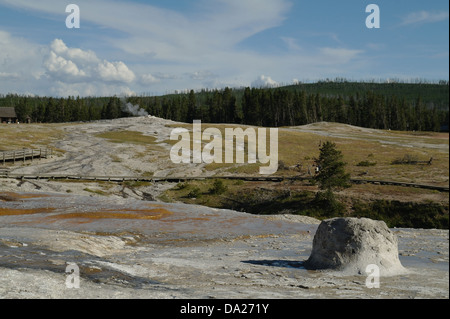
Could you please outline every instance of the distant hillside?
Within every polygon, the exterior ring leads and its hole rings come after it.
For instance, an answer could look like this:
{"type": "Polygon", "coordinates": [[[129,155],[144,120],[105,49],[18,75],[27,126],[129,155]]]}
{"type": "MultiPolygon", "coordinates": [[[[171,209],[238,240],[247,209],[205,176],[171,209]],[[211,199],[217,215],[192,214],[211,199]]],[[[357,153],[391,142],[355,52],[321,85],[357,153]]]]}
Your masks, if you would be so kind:
{"type": "MultiPolygon", "coordinates": [[[[333,81],[320,81],[316,83],[301,83],[293,85],[289,85],[273,88],[263,88],[261,89],[274,91],[277,90],[286,90],[292,92],[304,92],[308,94],[317,94],[328,97],[337,97],[341,96],[348,99],[351,96],[355,96],[370,92],[387,97],[391,97],[395,96],[399,99],[404,99],[408,102],[414,103],[419,96],[424,104],[430,107],[436,106],[441,109],[448,109],[449,105],[449,82],[443,81],[439,83],[401,83],[397,82],[387,83],[365,82],[333,81]]],[[[209,93],[214,92],[214,90],[209,90],[204,89],[194,93],[199,101],[205,101],[209,93]]],[[[235,88],[231,90],[238,101],[242,98],[245,88],[235,88]]],[[[177,94],[168,94],[161,97],[171,99],[177,96],[189,95],[189,92],[177,94]]]]}
{"type": "Polygon", "coordinates": [[[448,131],[449,117],[449,83],[442,81],[438,84],[416,83],[371,83],[340,81],[323,81],[311,84],[300,84],[274,88],[248,88],[192,91],[188,93],[159,96],[134,96],[126,99],[117,97],[57,98],[49,97],[33,97],[13,95],[0,96],[0,107],[15,107],[18,118],[22,122],[29,117],[32,121],[53,123],[60,122],[87,121],[132,116],[137,114],[129,114],[129,107],[123,107],[129,103],[155,116],[176,121],[191,123],[195,118],[205,122],[243,124],[272,127],[304,125],[324,121],[348,124],[370,128],[381,129],[427,131],[439,131],[446,127],[448,131]]]}
{"type": "Polygon", "coordinates": [[[405,98],[408,102],[413,102],[420,96],[424,104],[431,106],[436,106],[443,109],[448,109],[449,105],[449,87],[448,83],[442,82],[439,84],[423,84],[419,83],[415,84],[405,83],[372,83],[350,82],[320,82],[312,84],[302,84],[286,86],[285,89],[297,91],[303,91],[314,94],[318,93],[322,95],[337,96],[342,95],[347,97],[354,96],[363,92],[371,91],[375,93],[388,97],[396,96],[399,98],[405,98]]]}
{"type": "Polygon", "coordinates": [[[167,95],[159,97],[134,97],[131,101],[144,107],[152,114],[178,121],[191,122],[194,118],[213,123],[236,123],[265,126],[286,126],[301,125],[324,121],[337,122],[371,128],[384,129],[428,131],[438,131],[448,125],[449,97],[449,83],[442,81],[438,84],[414,83],[370,83],[339,81],[339,82],[324,81],[311,84],[300,84],[274,88],[250,88],[192,91],[188,93],[167,95]]]}

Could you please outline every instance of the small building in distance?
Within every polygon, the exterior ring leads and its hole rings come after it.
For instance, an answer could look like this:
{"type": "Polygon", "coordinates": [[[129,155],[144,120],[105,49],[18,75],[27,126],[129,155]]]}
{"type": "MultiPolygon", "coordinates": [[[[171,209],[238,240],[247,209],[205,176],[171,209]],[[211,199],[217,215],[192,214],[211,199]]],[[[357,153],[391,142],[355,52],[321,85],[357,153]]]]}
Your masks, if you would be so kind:
{"type": "Polygon", "coordinates": [[[18,121],[18,120],[14,107],[0,107],[0,123],[17,123],[18,121]]]}

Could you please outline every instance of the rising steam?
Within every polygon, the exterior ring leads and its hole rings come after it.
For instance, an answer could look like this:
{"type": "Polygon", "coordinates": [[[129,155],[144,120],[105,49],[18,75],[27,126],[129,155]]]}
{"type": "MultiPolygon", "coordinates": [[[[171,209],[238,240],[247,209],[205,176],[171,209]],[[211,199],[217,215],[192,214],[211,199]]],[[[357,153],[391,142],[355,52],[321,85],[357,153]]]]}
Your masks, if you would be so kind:
{"type": "Polygon", "coordinates": [[[122,109],[122,111],[138,117],[147,116],[149,115],[148,112],[141,108],[140,107],[139,105],[134,105],[130,103],[126,103],[128,104],[123,104],[122,109]]]}

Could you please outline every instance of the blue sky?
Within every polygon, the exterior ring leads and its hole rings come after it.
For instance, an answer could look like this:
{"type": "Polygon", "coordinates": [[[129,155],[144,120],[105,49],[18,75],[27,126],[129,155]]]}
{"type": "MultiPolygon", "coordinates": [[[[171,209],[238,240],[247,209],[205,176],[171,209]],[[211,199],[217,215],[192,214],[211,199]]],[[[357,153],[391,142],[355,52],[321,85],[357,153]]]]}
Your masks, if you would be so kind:
{"type": "Polygon", "coordinates": [[[177,90],[290,84],[297,81],[310,82],[328,78],[344,77],[351,80],[424,79],[432,81],[449,79],[449,4],[447,0],[373,0],[369,1],[353,0],[338,1],[326,0],[309,1],[279,0],[166,0],[145,1],[74,0],[70,2],[50,0],[0,0],[0,94],[13,93],[61,96],[81,95],[163,94],[177,90]],[[66,5],[74,3],[80,7],[81,29],[66,29],[66,5]],[[365,22],[368,15],[364,10],[372,2],[380,7],[381,29],[367,29],[365,22]]]}

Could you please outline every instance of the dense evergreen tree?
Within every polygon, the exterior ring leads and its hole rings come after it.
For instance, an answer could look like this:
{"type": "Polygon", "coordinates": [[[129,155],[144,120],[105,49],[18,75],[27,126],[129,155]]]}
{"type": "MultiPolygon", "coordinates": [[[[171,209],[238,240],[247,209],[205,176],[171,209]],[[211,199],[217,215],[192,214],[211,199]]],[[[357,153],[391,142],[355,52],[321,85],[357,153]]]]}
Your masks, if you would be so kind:
{"type": "Polygon", "coordinates": [[[318,159],[316,159],[316,164],[320,170],[315,176],[315,180],[318,184],[321,191],[316,194],[315,202],[332,216],[342,214],[344,207],[341,203],[337,201],[333,191],[351,187],[350,178],[350,174],[345,171],[346,164],[343,160],[343,154],[336,148],[336,144],[328,141],[323,144],[320,150],[320,154],[318,159]]]}
{"type": "MultiPolygon", "coordinates": [[[[121,112],[119,102],[117,97],[111,97],[108,102],[104,110],[103,118],[106,119],[113,119],[118,118],[121,114],[121,112]]],[[[78,116],[78,108],[75,107],[73,110],[74,117],[76,113],[78,116]]]]}
{"type": "Polygon", "coordinates": [[[195,119],[200,119],[204,122],[219,123],[230,123],[272,127],[302,125],[322,121],[343,123],[370,128],[399,130],[438,131],[444,126],[448,127],[449,106],[448,81],[437,84],[427,84],[391,83],[387,84],[367,83],[355,83],[341,80],[337,82],[325,81],[313,84],[301,84],[293,86],[270,89],[245,88],[241,89],[205,90],[196,93],[192,90],[186,94],[175,94],[163,96],[135,96],[124,99],[116,97],[69,97],[65,98],[22,96],[12,94],[0,95],[0,107],[15,107],[20,122],[25,122],[28,118],[32,121],[53,123],[58,122],[89,121],[131,116],[121,110],[125,102],[138,105],[152,115],[178,121],[190,123],[195,119]]]}
{"type": "Polygon", "coordinates": [[[58,110],[55,102],[52,96],[48,100],[45,110],[44,116],[45,122],[54,123],[56,123],[58,119],[58,110]]]}
{"type": "Polygon", "coordinates": [[[317,167],[319,167],[319,171],[315,178],[318,183],[321,190],[330,191],[337,189],[347,188],[350,187],[350,174],[345,172],[345,168],[346,164],[343,160],[343,156],[341,152],[336,148],[336,144],[328,141],[323,144],[320,150],[320,154],[316,162],[317,167]]]}
{"type": "Polygon", "coordinates": [[[187,108],[187,120],[188,122],[192,122],[193,120],[197,120],[197,113],[196,98],[195,93],[192,89],[189,94],[187,108]]]}

